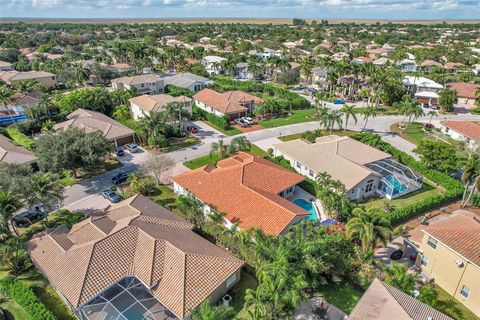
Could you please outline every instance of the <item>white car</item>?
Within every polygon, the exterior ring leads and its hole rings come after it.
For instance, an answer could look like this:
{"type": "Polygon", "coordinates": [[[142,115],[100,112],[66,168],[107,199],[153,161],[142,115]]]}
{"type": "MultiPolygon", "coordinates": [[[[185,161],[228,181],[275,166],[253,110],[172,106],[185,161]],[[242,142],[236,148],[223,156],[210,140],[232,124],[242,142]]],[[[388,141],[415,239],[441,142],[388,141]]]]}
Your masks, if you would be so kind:
{"type": "Polygon", "coordinates": [[[250,125],[254,124],[254,120],[250,117],[242,117],[241,119],[246,122],[246,123],[250,125]]]}

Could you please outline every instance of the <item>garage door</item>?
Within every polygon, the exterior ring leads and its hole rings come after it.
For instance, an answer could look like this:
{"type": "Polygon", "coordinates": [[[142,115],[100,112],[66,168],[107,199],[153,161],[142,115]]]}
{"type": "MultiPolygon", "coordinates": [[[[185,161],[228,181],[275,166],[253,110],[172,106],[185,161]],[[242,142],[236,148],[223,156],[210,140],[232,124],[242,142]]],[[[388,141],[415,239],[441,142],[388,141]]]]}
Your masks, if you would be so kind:
{"type": "Polygon", "coordinates": [[[126,144],[132,143],[134,142],[133,135],[130,136],[121,138],[120,138],[116,140],[117,146],[122,146],[126,144]]]}

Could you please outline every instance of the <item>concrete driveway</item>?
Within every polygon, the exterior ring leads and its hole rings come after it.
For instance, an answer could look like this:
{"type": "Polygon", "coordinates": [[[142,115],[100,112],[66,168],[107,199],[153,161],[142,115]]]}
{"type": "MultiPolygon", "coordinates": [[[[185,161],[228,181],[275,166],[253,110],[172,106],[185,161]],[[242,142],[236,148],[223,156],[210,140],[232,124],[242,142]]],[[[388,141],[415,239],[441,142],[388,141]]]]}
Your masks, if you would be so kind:
{"type": "Polygon", "coordinates": [[[256,141],[255,144],[257,146],[265,151],[267,151],[268,148],[273,148],[274,145],[282,142],[282,141],[275,137],[271,138],[269,138],[261,140],[256,141]]]}
{"type": "Polygon", "coordinates": [[[201,121],[192,121],[189,125],[196,127],[199,131],[193,135],[202,140],[215,139],[221,139],[227,137],[226,135],[219,131],[213,128],[201,121]]]}

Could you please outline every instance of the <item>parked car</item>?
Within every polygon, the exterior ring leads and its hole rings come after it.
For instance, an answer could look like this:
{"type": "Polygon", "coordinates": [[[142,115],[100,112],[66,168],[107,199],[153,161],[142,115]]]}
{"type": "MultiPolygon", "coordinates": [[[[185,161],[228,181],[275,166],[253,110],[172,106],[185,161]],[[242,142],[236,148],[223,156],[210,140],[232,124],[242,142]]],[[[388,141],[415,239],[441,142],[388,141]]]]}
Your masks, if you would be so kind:
{"type": "Polygon", "coordinates": [[[250,125],[254,124],[254,120],[250,117],[243,117],[240,119],[246,122],[246,123],[250,125]]]}
{"type": "Polygon", "coordinates": [[[134,143],[130,143],[130,144],[125,145],[125,148],[131,153],[136,153],[138,150],[138,145],[134,143]]]}
{"type": "Polygon", "coordinates": [[[198,132],[198,128],[193,126],[188,126],[187,129],[188,132],[193,133],[193,134],[198,132]]]}
{"type": "Polygon", "coordinates": [[[132,168],[131,170],[127,170],[120,173],[113,177],[112,178],[112,183],[115,185],[117,185],[121,183],[126,181],[128,177],[134,170],[132,168]]]}
{"type": "Polygon", "coordinates": [[[123,156],[124,154],[124,149],[121,147],[116,147],[115,150],[115,154],[118,156],[123,156]]]}
{"type": "Polygon", "coordinates": [[[249,125],[248,123],[241,118],[237,118],[236,120],[235,118],[235,123],[242,127],[248,127],[249,125]]]}
{"type": "Polygon", "coordinates": [[[12,220],[16,227],[18,227],[22,228],[27,227],[33,223],[34,223],[43,219],[47,216],[47,214],[38,210],[34,210],[30,211],[27,211],[14,216],[12,220]]]}
{"type": "Polygon", "coordinates": [[[334,99],[333,104],[337,105],[344,104],[346,103],[342,100],[340,99],[339,99],[335,100],[334,99]]]}
{"type": "Polygon", "coordinates": [[[113,203],[117,203],[121,201],[122,200],[121,196],[116,193],[110,189],[105,189],[107,190],[102,191],[102,196],[106,199],[107,199],[113,203]]]}

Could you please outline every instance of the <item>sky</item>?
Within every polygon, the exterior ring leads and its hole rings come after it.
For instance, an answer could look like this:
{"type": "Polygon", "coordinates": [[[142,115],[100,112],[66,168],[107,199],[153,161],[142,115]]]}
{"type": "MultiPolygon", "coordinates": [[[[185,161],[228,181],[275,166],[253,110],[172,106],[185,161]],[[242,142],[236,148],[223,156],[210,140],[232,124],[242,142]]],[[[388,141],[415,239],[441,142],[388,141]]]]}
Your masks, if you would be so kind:
{"type": "Polygon", "coordinates": [[[331,19],[338,18],[414,20],[480,19],[480,0],[0,0],[0,17],[72,18],[236,18],[298,18],[331,19]]]}

